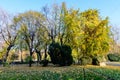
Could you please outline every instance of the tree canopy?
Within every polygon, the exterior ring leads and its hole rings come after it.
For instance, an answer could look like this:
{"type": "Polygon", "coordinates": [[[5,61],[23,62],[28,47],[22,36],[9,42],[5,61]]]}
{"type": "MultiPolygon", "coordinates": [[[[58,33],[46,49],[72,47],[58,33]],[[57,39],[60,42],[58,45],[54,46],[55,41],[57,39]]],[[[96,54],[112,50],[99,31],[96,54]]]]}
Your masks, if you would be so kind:
{"type": "MultiPolygon", "coordinates": [[[[15,15],[13,19],[11,21],[12,24],[9,30],[7,29],[6,28],[6,32],[3,33],[3,31],[5,30],[1,29],[1,33],[2,37],[5,41],[7,44],[10,40],[11,42],[9,46],[13,46],[12,47],[16,45],[22,48],[25,48],[29,50],[30,54],[29,66],[31,66],[32,62],[32,60],[31,58],[34,52],[37,53],[39,58],[37,59],[41,58],[41,50],[44,50],[45,55],[44,59],[46,60],[48,54],[51,46],[53,44],[59,44],[60,52],[59,52],[62,56],[62,54],[66,55],[64,56],[69,55],[69,53],[65,53],[65,49],[63,48],[69,47],[68,50],[70,49],[71,50],[70,53],[70,55],[72,51],[72,57],[75,58],[77,57],[78,60],[83,57],[90,57],[92,58],[103,55],[109,51],[111,38],[111,30],[110,32],[111,26],[109,26],[109,20],[107,16],[104,20],[101,16],[100,17],[99,11],[95,9],[89,9],[85,11],[81,12],[80,12],[79,8],[78,10],[71,8],[67,8],[66,4],[64,3],[63,2],[61,6],[57,5],[54,5],[51,10],[48,6],[43,7],[42,11],[41,12],[33,11],[26,11],[26,12],[15,15]],[[6,40],[5,40],[8,36],[10,38],[6,40]],[[14,31],[8,31],[12,29],[14,31]],[[6,33],[7,36],[4,35],[4,33],[6,33]],[[10,34],[7,35],[7,32],[8,33],[10,34]]],[[[50,53],[51,54],[55,53],[56,52],[51,50],[50,53]]],[[[54,58],[56,57],[61,58],[58,54],[57,56],[54,56],[54,58]]],[[[54,46],[56,50],[58,48],[54,46]]],[[[52,60],[54,60],[53,58],[52,56],[52,60]]],[[[65,57],[68,58],[68,57],[69,56],[65,57]]],[[[8,24],[7,27],[9,26],[8,24]]]]}

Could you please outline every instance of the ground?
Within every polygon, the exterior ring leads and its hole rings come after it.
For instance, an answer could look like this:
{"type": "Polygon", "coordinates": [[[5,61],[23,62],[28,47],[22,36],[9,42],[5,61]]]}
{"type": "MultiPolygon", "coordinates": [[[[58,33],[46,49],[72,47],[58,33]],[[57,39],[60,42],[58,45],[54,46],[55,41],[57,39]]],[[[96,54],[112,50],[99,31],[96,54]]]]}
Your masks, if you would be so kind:
{"type": "Polygon", "coordinates": [[[62,67],[51,66],[45,67],[34,65],[32,66],[34,67],[28,67],[28,65],[13,65],[8,67],[2,67],[1,65],[0,70],[0,80],[108,80],[110,77],[110,80],[120,80],[120,67],[116,66],[117,67],[109,66],[104,67],[96,66],[90,66],[92,65],[84,66],[75,65],[62,67]]]}

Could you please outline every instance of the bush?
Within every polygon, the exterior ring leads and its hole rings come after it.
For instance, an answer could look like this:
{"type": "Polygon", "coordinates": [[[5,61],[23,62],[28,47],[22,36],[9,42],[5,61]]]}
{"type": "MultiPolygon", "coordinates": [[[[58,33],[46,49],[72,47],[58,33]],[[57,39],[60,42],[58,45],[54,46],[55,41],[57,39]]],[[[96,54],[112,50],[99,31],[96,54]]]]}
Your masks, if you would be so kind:
{"type": "Polygon", "coordinates": [[[99,65],[100,61],[99,62],[98,58],[94,57],[93,59],[92,57],[92,64],[95,65],[99,65]]]}
{"type": "Polygon", "coordinates": [[[10,63],[8,62],[3,62],[2,65],[3,63],[3,67],[10,67],[10,63]]]}
{"type": "Polygon", "coordinates": [[[92,58],[91,58],[87,56],[83,57],[79,60],[81,60],[81,65],[93,64],[92,63],[92,58]]]}
{"type": "Polygon", "coordinates": [[[73,60],[72,55],[71,56],[72,51],[70,47],[71,46],[63,45],[62,46],[58,43],[52,43],[51,45],[50,43],[49,49],[49,53],[51,60],[53,64],[59,64],[60,66],[64,66],[68,65],[68,66],[72,64],[73,60]]]}
{"type": "Polygon", "coordinates": [[[73,63],[72,51],[71,47],[66,45],[62,45],[62,47],[61,45],[62,49],[61,52],[62,50],[62,55],[63,59],[65,62],[65,64],[69,66],[70,65],[73,63]]]}
{"type": "Polygon", "coordinates": [[[58,60],[61,58],[60,54],[61,52],[60,51],[61,49],[59,48],[61,48],[59,44],[57,43],[52,43],[51,45],[50,43],[49,49],[49,53],[47,53],[51,56],[50,57],[53,64],[59,64],[57,63],[61,60],[58,60]]]}
{"type": "Polygon", "coordinates": [[[47,66],[49,61],[47,60],[42,60],[41,63],[43,67],[47,66]]]}
{"type": "Polygon", "coordinates": [[[120,54],[114,53],[116,54],[108,54],[107,56],[109,61],[118,61],[116,62],[120,61],[120,54]]]}
{"type": "Polygon", "coordinates": [[[1,58],[0,60],[0,64],[2,64],[3,60],[1,58]]]}
{"type": "Polygon", "coordinates": [[[10,58],[12,60],[17,60],[19,56],[18,54],[12,54],[10,58]]]}
{"type": "Polygon", "coordinates": [[[28,62],[33,59],[32,58],[31,56],[27,56],[25,59],[25,62],[28,63],[30,63],[28,62]]]}

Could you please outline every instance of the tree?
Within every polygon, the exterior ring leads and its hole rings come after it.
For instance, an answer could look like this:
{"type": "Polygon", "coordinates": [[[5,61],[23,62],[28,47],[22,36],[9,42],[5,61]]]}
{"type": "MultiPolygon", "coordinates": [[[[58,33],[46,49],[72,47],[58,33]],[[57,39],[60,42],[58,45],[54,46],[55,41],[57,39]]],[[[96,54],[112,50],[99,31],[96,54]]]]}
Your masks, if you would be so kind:
{"type": "Polygon", "coordinates": [[[16,52],[17,50],[18,52],[19,53],[21,58],[20,57],[21,61],[22,64],[23,60],[23,55],[22,57],[23,53],[22,55],[23,51],[29,50],[28,49],[28,47],[25,41],[24,39],[23,41],[23,36],[22,38],[21,34],[18,34],[15,44],[14,48],[16,52]]]}
{"type": "Polygon", "coordinates": [[[42,10],[44,15],[46,19],[46,25],[47,31],[49,38],[51,41],[51,42],[55,42],[56,38],[58,34],[58,27],[59,23],[58,25],[59,19],[59,6],[55,4],[54,4],[52,8],[54,8],[50,10],[48,7],[49,6],[44,6],[42,10]]]}
{"type": "Polygon", "coordinates": [[[82,32],[83,32],[82,35],[83,36],[80,40],[80,41],[82,44],[80,45],[81,51],[81,52],[83,55],[83,57],[88,56],[92,57],[96,57],[102,55],[103,55],[109,51],[109,46],[110,48],[109,44],[111,40],[110,35],[110,26],[108,24],[108,18],[102,19],[101,18],[99,15],[98,11],[96,10],[88,9],[90,10],[85,11],[81,13],[81,18],[82,22],[81,20],[82,32]]]}
{"type": "Polygon", "coordinates": [[[74,47],[74,50],[76,46],[76,48],[80,48],[79,47],[78,43],[79,44],[78,36],[80,36],[81,29],[80,28],[80,15],[79,10],[69,9],[67,9],[66,4],[63,2],[61,6],[59,6],[55,4],[54,5],[53,9],[52,10],[51,12],[48,8],[45,7],[44,10],[44,15],[46,15],[47,22],[48,34],[52,42],[51,44],[54,43],[60,43],[61,47],[63,45],[68,45],[73,49],[74,47]],[[48,14],[48,11],[50,14],[50,11],[52,15],[48,14]]]}
{"type": "Polygon", "coordinates": [[[34,52],[34,47],[35,37],[37,36],[37,32],[41,31],[40,30],[40,28],[44,27],[44,23],[45,19],[43,15],[41,13],[34,11],[29,11],[22,14],[17,15],[19,16],[14,17],[14,23],[16,26],[16,28],[20,31],[18,31],[22,38],[26,43],[28,47],[30,54],[29,67],[31,67],[32,61],[32,55],[34,52]]]}
{"type": "Polygon", "coordinates": [[[66,4],[64,3],[63,2],[61,6],[59,6],[55,4],[52,6],[54,6],[51,12],[53,14],[48,16],[51,16],[49,17],[48,18],[47,9],[49,8],[44,8],[44,11],[46,14],[45,13],[47,21],[46,23],[48,23],[47,27],[48,29],[48,33],[51,40],[51,43],[49,47],[51,50],[48,51],[50,51],[49,54],[53,63],[54,64],[58,63],[61,65],[65,65],[68,64],[63,62],[65,61],[71,59],[72,57],[67,58],[67,56],[64,60],[63,56],[60,55],[64,55],[64,57],[67,55],[70,56],[68,55],[72,53],[70,52],[71,53],[58,52],[56,51],[57,47],[59,50],[60,46],[61,48],[59,51],[63,51],[65,49],[63,48],[62,50],[62,47],[67,43],[65,43],[66,37],[65,39],[66,35],[65,33],[67,33],[66,30],[67,29],[65,23],[65,19],[63,18],[67,17],[66,15],[68,11],[66,7],[66,4]],[[52,51],[51,47],[52,45],[55,49],[55,50],[53,49],[52,51]],[[59,45],[59,46],[56,44],[57,42],[59,45]],[[63,63],[61,64],[60,64],[61,62],[63,63]],[[60,60],[62,59],[62,61],[60,60]]]}
{"type": "Polygon", "coordinates": [[[79,8],[78,10],[71,9],[73,8],[67,9],[67,8],[65,4],[65,3],[62,4],[61,19],[61,28],[62,30],[60,32],[60,41],[62,44],[66,44],[70,46],[72,49],[72,53],[73,57],[79,59],[80,55],[79,52],[80,54],[80,46],[79,48],[80,40],[81,36],[82,38],[81,33],[82,33],[80,23],[81,25],[79,8]]]}
{"type": "Polygon", "coordinates": [[[111,37],[113,41],[110,43],[111,47],[110,49],[110,53],[119,53],[120,52],[119,45],[119,39],[120,33],[119,32],[120,28],[115,25],[112,25],[111,31],[112,33],[111,37]]]}
{"type": "Polygon", "coordinates": [[[64,25],[65,23],[64,29],[65,31],[64,36],[65,36],[64,40],[64,44],[70,45],[72,48],[73,49],[77,52],[77,55],[79,59],[82,57],[91,57],[91,58],[103,55],[107,52],[109,51],[110,44],[109,46],[111,39],[110,34],[111,34],[110,30],[110,26],[108,24],[108,18],[104,19],[102,19],[99,15],[98,11],[97,10],[93,10],[91,9],[80,13],[79,10],[70,9],[69,11],[68,9],[64,15],[64,25]]]}
{"type": "Polygon", "coordinates": [[[47,56],[47,47],[50,41],[49,42],[49,37],[48,36],[46,27],[43,27],[39,28],[39,29],[36,33],[36,35],[34,43],[34,47],[35,51],[37,54],[37,62],[39,63],[41,60],[42,55],[41,54],[41,50],[45,49],[44,50],[45,54],[44,56],[44,60],[46,60],[47,56]]]}
{"type": "Polygon", "coordinates": [[[11,49],[15,44],[14,44],[16,40],[18,34],[17,33],[16,29],[13,27],[15,26],[10,24],[12,20],[11,21],[11,16],[4,11],[2,10],[0,10],[0,17],[1,15],[0,19],[1,17],[0,22],[0,26],[1,28],[0,33],[2,38],[2,42],[3,40],[6,45],[5,48],[6,48],[6,52],[4,56],[4,62],[6,62],[8,56],[11,49]]]}
{"type": "Polygon", "coordinates": [[[80,22],[80,17],[79,13],[80,15],[79,10],[74,10],[72,9],[70,10],[66,13],[64,18],[65,28],[65,39],[64,43],[67,44],[68,44],[72,47],[78,46],[78,42],[77,39],[78,39],[81,32],[80,29],[81,31],[80,27],[81,29],[80,22]]]}
{"type": "Polygon", "coordinates": [[[48,6],[43,7],[43,14],[45,15],[46,19],[46,27],[48,31],[47,30],[49,37],[49,38],[51,41],[52,42],[58,42],[62,44],[63,41],[62,41],[64,34],[65,25],[64,20],[65,14],[67,11],[66,6],[67,5],[63,2],[61,6],[60,6],[56,4],[55,3],[50,11],[50,7],[49,9],[48,6]]]}

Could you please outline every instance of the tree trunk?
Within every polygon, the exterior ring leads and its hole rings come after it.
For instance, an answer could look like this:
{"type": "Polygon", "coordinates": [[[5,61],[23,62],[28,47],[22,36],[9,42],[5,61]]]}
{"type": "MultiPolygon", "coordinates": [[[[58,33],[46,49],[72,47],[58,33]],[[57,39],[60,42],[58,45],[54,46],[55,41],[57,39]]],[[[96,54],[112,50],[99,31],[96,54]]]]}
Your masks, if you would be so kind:
{"type": "Polygon", "coordinates": [[[32,54],[30,53],[29,65],[30,68],[32,66],[32,62],[31,58],[32,54]]]}
{"type": "Polygon", "coordinates": [[[22,50],[20,50],[21,58],[21,63],[23,63],[22,52],[22,50]]]}
{"type": "Polygon", "coordinates": [[[44,60],[46,60],[47,56],[47,45],[46,43],[45,52],[44,60]]]}
{"type": "Polygon", "coordinates": [[[32,56],[33,52],[31,48],[30,51],[30,56],[29,63],[29,67],[33,66],[32,65],[32,56]]]}
{"type": "Polygon", "coordinates": [[[46,60],[47,56],[47,49],[45,49],[45,53],[44,60],[46,60]]]}
{"type": "Polygon", "coordinates": [[[37,65],[41,60],[41,51],[40,51],[36,49],[37,57],[37,65]]]}
{"type": "Polygon", "coordinates": [[[7,58],[11,49],[13,45],[9,45],[8,47],[4,58],[4,62],[8,61],[7,60],[7,58]]]}
{"type": "Polygon", "coordinates": [[[63,43],[63,39],[61,37],[60,40],[61,46],[63,43]]]}
{"type": "Polygon", "coordinates": [[[4,62],[8,61],[7,60],[8,55],[10,50],[7,50],[4,58],[4,62]]]}
{"type": "Polygon", "coordinates": [[[41,60],[41,52],[39,52],[38,55],[38,64],[41,60]]]}

